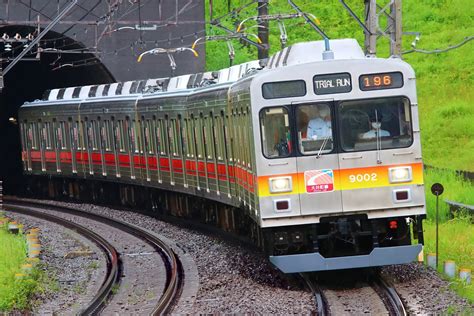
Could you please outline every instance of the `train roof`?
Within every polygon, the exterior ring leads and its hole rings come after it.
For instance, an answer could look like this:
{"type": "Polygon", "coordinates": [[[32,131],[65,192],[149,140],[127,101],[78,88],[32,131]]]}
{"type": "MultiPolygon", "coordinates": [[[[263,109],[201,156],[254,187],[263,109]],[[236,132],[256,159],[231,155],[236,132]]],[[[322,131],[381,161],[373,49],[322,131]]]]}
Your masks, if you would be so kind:
{"type": "MultiPolygon", "coordinates": [[[[95,98],[118,97],[190,90],[208,86],[230,84],[254,73],[260,70],[277,68],[306,63],[323,61],[322,53],[325,49],[324,41],[297,43],[287,47],[271,56],[268,60],[257,60],[237,65],[214,72],[208,72],[170,77],[112,83],[108,84],[80,86],[47,90],[44,94],[42,99],[30,103],[26,101],[25,105],[40,105],[37,103],[60,101],[77,101],[95,98]]],[[[330,41],[330,46],[336,60],[359,59],[367,58],[355,39],[339,39],[330,41]]]]}

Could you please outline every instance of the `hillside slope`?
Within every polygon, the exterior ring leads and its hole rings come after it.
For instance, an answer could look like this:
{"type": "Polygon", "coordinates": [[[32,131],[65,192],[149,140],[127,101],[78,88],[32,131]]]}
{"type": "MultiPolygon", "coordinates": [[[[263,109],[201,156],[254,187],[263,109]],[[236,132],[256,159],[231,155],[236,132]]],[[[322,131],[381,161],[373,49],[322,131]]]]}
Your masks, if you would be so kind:
{"type": "MultiPolygon", "coordinates": [[[[419,107],[422,132],[422,143],[425,162],[434,166],[452,169],[474,170],[474,92],[472,88],[474,81],[474,40],[459,48],[441,54],[429,54],[413,53],[404,55],[404,59],[415,68],[418,80],[419,107]]],[[[471,0],[403,0],[403,30],[422,33],[417,48],[430,50],[447,47],[461,42],[465,37],[474,35],[474,15],[471,0]]],[[[355,38],[363,45],[363,34],[361,29],[337,0],[321,1],[294,0],[306,12],[314,14],[321,22],[320,27],[332,38],[355,38]]],[[[207,42],[206,48],[208,70],[215,70],[229,66],[228,50],[225,42],[207,42]]],[[[318,40],[322,38],[300,19],[285,22],[288,34],[288,44],[304,41],[318,40]]],[[[229,15],[223,20],[223,24],[232,29],[243,19],[257,14],[257,5],[253,4],[236,14],[229,15]]],[[[255,47],[244,47],[237,40],[233,40],[236,53],[234,64],[254,59],[257,55],[255,47]]],[[[294,12],[285,0],[270,0],[270,13],[283,13],[294,12]]],[[[272,54],[280,49],[279,31],[277,22],[271,22],[270,26],[271,34],[270,43],[272,54]]],[[[213,18],[228,14],[227,1],[213,1],[213,18]]],[[[361,17],[363,12],[363,0],[348,0],[347,2],[361,17]]],[[[403,49],[408,50],[415,37],[408,35],[404,38],[403,49]]],[[[381,43],[377,56],[387,57],[388,45],[381,43]]],[[[231,0],[231,7],[236,8],[252,1],[248,0],[231,0]]],[[[214,27],[208,27],[208,35],[225,34],[214,27]]],[[[206,17],[210,18],[209,6],[206,17]]],[[[256,27],[249,30],[256,33],[256,27]]],[[[253,26],[250,21],[247,26],[253,26]]]]}

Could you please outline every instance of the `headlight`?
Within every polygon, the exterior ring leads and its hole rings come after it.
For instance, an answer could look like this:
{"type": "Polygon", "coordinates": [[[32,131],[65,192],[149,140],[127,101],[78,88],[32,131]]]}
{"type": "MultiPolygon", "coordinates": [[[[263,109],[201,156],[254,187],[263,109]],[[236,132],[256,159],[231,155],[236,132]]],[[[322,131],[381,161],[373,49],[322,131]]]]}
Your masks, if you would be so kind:
{"type": "Polygon", "coordinates": [[[270,192],[273,193],[289,192],[292,191],[292,184],[291,177],[279,177],[277,178],[270,178],[269,181],[270,192]]]}
{"type": "Polygon", "coordinates": [[[389,177],[390,183],[395,183],[408,182],[412,181],[412,169],[409,165],[408,167],[401,167],[389,168],[389,177]]]}

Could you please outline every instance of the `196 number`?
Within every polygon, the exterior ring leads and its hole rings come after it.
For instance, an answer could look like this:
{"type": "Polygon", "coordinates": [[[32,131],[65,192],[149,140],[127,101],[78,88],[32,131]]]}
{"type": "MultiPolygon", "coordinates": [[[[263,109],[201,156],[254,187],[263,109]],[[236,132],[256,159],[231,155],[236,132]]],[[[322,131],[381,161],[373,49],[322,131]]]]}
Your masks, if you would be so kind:
{"type": "Polygon", "coordinates": [[[366,173],[364,174],[349,175],[349,181],[352,183],[359,182],[364,182],[377,181],[377,174],[375,173],[370,173],[372,174],[366,173]]]}

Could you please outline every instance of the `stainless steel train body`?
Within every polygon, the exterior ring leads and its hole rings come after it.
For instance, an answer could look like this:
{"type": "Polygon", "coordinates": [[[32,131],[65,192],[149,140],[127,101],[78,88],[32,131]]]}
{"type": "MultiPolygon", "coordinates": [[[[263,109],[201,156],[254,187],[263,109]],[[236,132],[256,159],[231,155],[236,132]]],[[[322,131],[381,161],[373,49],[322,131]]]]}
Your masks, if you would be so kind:
{"type": "Polygon", "coordinates": [[[411,66],[396,58],[382,59],[365,57],[355,40],[330,40],[334,59],[322,60],[323,42],[315,42],[295,44],[272,56],[263,68],[255,61],[215,72],[152,80],[51,90],[43,100],[24,104],[20,111],[24,169],[27,174],[125,183],[183,193],[187,196],[215,200],[252,219],[272,263],[284,272],[316,271],[404,263],[416,258],[423,244],[422,220],[425,215],[425,206],[415,76],[411,66]],[[411,245],[411,229],[419,244],[411,245]]]}

